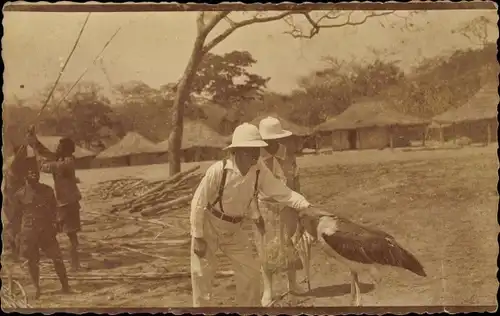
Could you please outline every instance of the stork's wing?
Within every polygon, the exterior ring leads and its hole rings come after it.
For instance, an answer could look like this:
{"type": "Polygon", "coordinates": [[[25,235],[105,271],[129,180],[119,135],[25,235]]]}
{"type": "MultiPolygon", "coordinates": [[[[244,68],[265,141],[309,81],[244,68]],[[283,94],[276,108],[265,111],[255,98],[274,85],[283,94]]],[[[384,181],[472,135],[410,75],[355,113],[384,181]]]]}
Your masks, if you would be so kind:
{"type": "Polygon", "coordinates": [[[400,246],[393,237],[386,233],[381,231],[361,226],[344,219],[337,218],[336,223],[336,231],[332,234],[325,233],[321,232],[321,235],[326,243],[339,254],[345,258],[352,261],[368,264],[374,263],[399,267],[409,270],[420,276],[426,276],[423,268],[419,261],[410,253],[400,246]]]}

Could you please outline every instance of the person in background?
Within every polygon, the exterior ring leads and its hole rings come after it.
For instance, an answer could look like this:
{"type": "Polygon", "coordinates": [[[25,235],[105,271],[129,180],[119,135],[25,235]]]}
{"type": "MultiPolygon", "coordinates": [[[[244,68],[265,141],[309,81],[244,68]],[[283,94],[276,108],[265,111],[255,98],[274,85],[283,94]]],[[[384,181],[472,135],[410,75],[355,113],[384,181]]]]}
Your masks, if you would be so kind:
{"type": "Polygon", "coordinates": [[[57,209],[55,196],[52,188],[39,182],[40,175],[36,158],[31,158],[26,158],[26,166],[27,174],[25,184],[14,194],[13,203],[15,203],[21,219],[20,244],[20,252],[23,257],[27,259],[28,271],[36,290],[35,294],[35,298],[39,298],[41,294],[39,282],[40,274],[39,262],[40,258],[40,248],[52,261],[56,272],[62,286],[62,293],[70,293],[66,269],[62,257],[58,241],[56,237],[57,233],[57,220],[56,215],[57,209]]]}
{"type": "Polygon", "coordinates": [[[45,173],[50,173],[53,177],[58,210],[58,217],[60,232],[65,232],[70,241],[71,246],[70,250],[71,256],[71,270],[76,271],[80,269],[80,264],[78,250],[79,243],[77,233],[81,231],[80,208],[81,210],[80,201],[82,197],[79,189],[77,185],[78,181],[75,172],[75,159],[73,155],[75,148],[75,144],[71,139],[64,137],[60,139],[55,154],[46,148],[36,137],[34,127],[30,127],[27,137],[28,143],[34,150],[36,155],[39,159],[40,166],[40,170],[45,173]]]}
{"type": "Polygon", "coordinates": [[[301,195],[291,190],[274,176],[266,166],[259,162],[260,148],[267,146],[260,136],[258,128],[248,123],[243,123],[234,130],[231,146],[224,148],[230,152],[230,158],[215,163],[209,167],[194,194],[191,204],[191,214],[190,218],[192,242],[191,259],[191,269],[193,307],[208,306],[212,301],[213,280],[217,266],[216,252],[220,251],[230,259],[235,274],[236,286],[236,306],[259,306],[260,292],[260,265],[253,252],[253,244],[247,233],[242,228],[246,216],[252,218],[260,229],[264,229],[262,217],[251,206],[259,191],[292,208],[303,209],[310,207],[310,203],[301,195]]]}
{"type": "Polygon", "coordinates": [[[10,250],[11,250],[13,259],[17,261],[19,254],[19,242],[18,240],[21,223],[20,213],[17,209],[13,199],[15,192],[25,185],[26,177],[26,172],[25,163],[27,155],[27,148],[24,144],[20,146],[14,146],[14,155],[8,158],[4,165],[4,185],[2,207],[2,211],[6,218],[2,218],[4,225],[4,241],[10,250]]]}
{"type": "MultiPolygon", "coordinates": [[[[263,263],[262,270],[264,289],[262,304],[266,307],[272,300],[272,277],[275,271],[286,270],[288,279],[288,289],[292,292],[298,292],[298,287],[296,279],[296,271],[309,263],[302,261],[298,254],[299,247],[295,248],[292,239],[297,232],[299,218],[296,210],[280,203],[273,198],[268,196],[263,192],[258,195],[258,206],[267,227],[264,238],[259,240],[270,248],[271,244],[279,250],[270,254],[259,252],[263,263]],[[276,241],[273,245],[272,240],[276,241]]],[[[267,142],[269,146],[262,148],[260,158],[278,180],[294,191],[300,192],[299,174],[296,159],[294,141],[291,132],[283,129],[280,121],[273,117],[268,117],[261,120],[259,124],[259,131],[263,140],[267,142]]],[[[308,258],[301,259],[307,262],[308,258]]],[[[263,250],[262,246],[257,248],[263,250]]]]}

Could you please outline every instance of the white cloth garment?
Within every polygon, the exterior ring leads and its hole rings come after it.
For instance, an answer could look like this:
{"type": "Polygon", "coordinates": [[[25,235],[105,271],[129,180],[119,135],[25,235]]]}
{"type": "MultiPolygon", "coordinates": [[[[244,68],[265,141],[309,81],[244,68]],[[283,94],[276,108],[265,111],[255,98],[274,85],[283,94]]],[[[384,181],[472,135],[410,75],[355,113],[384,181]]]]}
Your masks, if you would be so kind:
{"type": "MultiPolygon", "coordinates": [[[[255,208],[249,207],[253,197],[256,178],[256,169],[260,170],[258,189],[259,192],[287,206],[298,209],[303,209],[309,207],[310,203],[300,194],[293,191],[274,176],[261,160],[249,170],[247,174],[243,176],[232,159],[228,159],[226,164],[227,176],[222,202],[225,214],[231,216],[247,216],[255,208]]],[[[222,176],[222,171],[223,162],[219,161],[210,166],[195,192],[191,204],[191,215],[190,219],[192,236],[199,238],[203,237],[203,232],[204,218],[206,213],[206,206],[214,201],[217,197],[219,186],[222,176]]]]}
{"type": "Polygon", "coordinates": [[[281,167],[281,162],[278,160],[284,161],[286,158],[286,146],[279,144],[279,147],[277,151],[274,155],[271,155],[265,148],[261,148],[261,156],[260,158],[262,159],[264,163],[268,160],[273,160],[271,164],[273,166],[270,169],[274,176],[286,184],[287,180],[285,173],[281,167]]]}
{"type": "Polygon", "coordinates": [[[236,306],[251,307],[256,307],[260,306],[260,265],[253,254],[251,241],[248,237],[248,235],[242,228],[242,224],[234,224],[224,221],[213,216],[207,216],[205,219],[204,232],[204,239],[207,243],[207,252],[204,258],[199,258],[191,248],[191,272],[193,307],[202,307],[215,306],[212,301],[214,276],[219,263],[216,256],[216,252],[221,252],[230,259],[235,276],[236,286],[236,306]]]}
{"type": "MultiPolygon", "coordinates": [[[[224,221],[213,216],[205,207],[216,199],[220,182],[222,177],[222,161],[213,164],[207,171],[195,193],[191,205],[191,232],[192,238],[203,238],[207,243],[208,249],[205,258],[199,258],[191,248],[191,267],[193,302],[193,307],[209,306],[211,299],[213,278],[217,265],[215,253],[220,251],[231,260],[236,280],[236,305],[241,306],[260,306],[260,265],[252,250],[252,242],[247,233],[242,229],[243,222],[235,224],[224,221]]],[[[227,174],[225,187],[222,202],[225,214],[231,216],[246,216],[257,209],[250,207],[253,197],[256,178],[256,169],[260,170],[258,190],[291,207],[302,209],[310,205],[303,196],[291,190],[273,176],[267,167],[260,162],[251,168],[246,175],[242,175],[231,158],[226,163],[227,174]]],[[[218,208],[218,204],[213,207],[218,208]]],[[[254,213],[249,217],[254,217],[254,213]]]]}
{"type": "MultiPolygon", "coordinates": [[[[298,216],[295,210],[289,208],[263,193],[260,192],[258,202],[259,210],[266,224],[266,232],[263,238],[256,238],[259,254],[264,265],[271,270],[276,271],[286,267],[297,266],[297,262],[298,258],[294,251],[293,246],[288,244],[288,242],[296,232],[298,216]]],[[[287,160],[286,146],[280,144],[276,153],[272,155],[264,148],[261,149],[261,160],[270,170],[275,177],[285,185],[289,182],[293,181],[297,174],[297,166],[291,163],[291,160],[287,160]]]]}

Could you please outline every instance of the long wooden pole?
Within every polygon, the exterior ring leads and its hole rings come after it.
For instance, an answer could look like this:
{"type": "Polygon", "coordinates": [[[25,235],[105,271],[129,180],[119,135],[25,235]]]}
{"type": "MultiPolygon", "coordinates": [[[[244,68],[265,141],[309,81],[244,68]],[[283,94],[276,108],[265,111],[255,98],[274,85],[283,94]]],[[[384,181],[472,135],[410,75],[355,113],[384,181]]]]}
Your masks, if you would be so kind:
{"type": "Polygon", "coordinates": [[[103,48],[93,61],[93,63],[84,70],[84,71],[75,82],[61,99],[60,99],[55,108],[57,108],[67,97],[74,88],[80,81],[88,71],[89,70],[91,66],[95,65],[97,61],[102,55],[106,49],[118,33],[120,31],[121,27],[120,26],[117,30],[110,38],[105,44],[103,48]]]}
{"type": "MultiPolygon", "coordinates": [[[[78,44],[89,19],[91,13],[89,12],[82,26],[74,44],[60,72],[59,73],[57,78],[45,101],[32,124],[36,124],[36,123],[39,119],[43,111],[52,97],[56,87],[59,82],[61,77],[65,70],[78,44]]],[[[16,156],[21,153],[22,150],[24,150],[25,145],[21,145],[18,150],[15,154],[16,156]]]]}
{"type": "Polygon", "coordinates": [[[56,87],[70,60],[78,44],[89,19],[91,13],[89,12],[83,24],[75,42],[60,72],[59,73],[57,78],[48,96],[38,114],[36,120],[38,120],[42,113],[44,109],[47,105],[51,98],[56,87]]]}

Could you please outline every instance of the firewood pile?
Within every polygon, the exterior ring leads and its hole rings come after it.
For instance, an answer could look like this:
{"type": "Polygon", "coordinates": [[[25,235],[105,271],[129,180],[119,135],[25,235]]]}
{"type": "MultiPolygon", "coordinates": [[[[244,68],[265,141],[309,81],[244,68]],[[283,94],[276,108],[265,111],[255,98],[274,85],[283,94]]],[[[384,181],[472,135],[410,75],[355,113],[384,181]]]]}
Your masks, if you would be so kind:
{"type": "Polygon", "coordinates": [[[177,174],[168,179],[145,184],[143,187],[147,189],[140,194],[120,203],[114,204],[111,210],[112,213],[121,212],[138,213],[142,216],[146,217],[159,215],[188,206],[192,198],[193,194],[203,175],[196,171],[201,167],[197,166],[177,174]]]}
{"type": "Polygon", "coordinates": [[[150,189],[156,185],[161,181],[150,182],[139,178],[124,178],[120,179],[116,179],[104,181],[99,182],[95,188],[86,196],[91,199],[95,198],[104,199],[108,199],[126,196],[139,196],[143,194],[150,189]]]}

